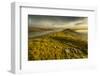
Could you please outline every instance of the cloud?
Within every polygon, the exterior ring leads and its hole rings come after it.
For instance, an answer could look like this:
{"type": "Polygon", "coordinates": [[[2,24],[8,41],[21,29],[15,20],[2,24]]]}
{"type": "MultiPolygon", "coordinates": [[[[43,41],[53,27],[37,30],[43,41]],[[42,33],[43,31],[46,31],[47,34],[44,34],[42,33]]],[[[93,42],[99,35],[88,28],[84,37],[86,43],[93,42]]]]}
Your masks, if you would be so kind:
{"type": "Polygon", "coordinates": [[[33,27],[40,27],[53,28],[62,28],[60,27],[65,28],[70,27],[83,25],[87,26],[87,17],[78,17],[64,16],[50,16],[36,15],[29,15],[28,18],[28,24],[30,28],[30,26],[33,27]]]}

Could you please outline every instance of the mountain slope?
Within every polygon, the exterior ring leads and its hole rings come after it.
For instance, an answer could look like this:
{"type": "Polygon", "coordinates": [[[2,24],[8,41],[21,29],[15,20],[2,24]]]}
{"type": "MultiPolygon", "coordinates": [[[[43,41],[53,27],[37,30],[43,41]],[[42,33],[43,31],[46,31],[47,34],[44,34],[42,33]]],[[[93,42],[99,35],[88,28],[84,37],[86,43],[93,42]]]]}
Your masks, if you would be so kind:
{"type": "Polygon", "coordinates": [[[87,58],[88,54],[88,50],[87,52],[88,48],[87,39],[84,39],[83,35],[74,31],[75,30],[66,29],[65,30],[58,32],[51,33],[41,36],[30,38],[28,40],[28,60],[44,60],[59,59],[74,59],[87,58]]]}

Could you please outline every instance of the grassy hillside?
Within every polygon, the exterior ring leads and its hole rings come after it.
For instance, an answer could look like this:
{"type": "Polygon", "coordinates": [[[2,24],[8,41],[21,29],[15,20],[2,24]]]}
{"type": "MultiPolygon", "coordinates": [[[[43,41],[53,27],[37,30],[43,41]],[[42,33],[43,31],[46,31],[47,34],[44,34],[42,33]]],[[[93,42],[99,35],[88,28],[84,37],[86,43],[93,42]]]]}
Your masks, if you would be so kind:
{"type": "Polygon", "coordinates": [[[74,31],[74,30],[67,29],[65,30],[64,30],[60,32],[48,33],[50,34],[43,35],[39,37],[40,36],[36,37],[33,37],[32,39],[32,37],[28,39],[28,60],[44,60],[59,59],[74,59],[87,58],[88,54],[88,50],[87,52],[88,48],[87,39],[84,39],[84,35],[81,35],[81,34],[74,31]]]}

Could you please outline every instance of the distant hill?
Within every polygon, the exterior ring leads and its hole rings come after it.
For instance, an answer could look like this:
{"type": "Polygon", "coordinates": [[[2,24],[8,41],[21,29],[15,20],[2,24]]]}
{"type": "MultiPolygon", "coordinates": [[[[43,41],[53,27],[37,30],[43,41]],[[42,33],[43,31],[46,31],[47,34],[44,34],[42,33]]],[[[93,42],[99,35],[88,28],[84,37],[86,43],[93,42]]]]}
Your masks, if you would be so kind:
{"type": "Polygon", "coordinates": [[[75,30],[67,29],[65,29],[65,30],[57,32],[54,32],[47,34],[41,36],[35,37],[32,38],[32,37],[28,39],[28,60],[45,60],[60,59],[74,59],[87,58],[88,56],[88,47],[87,38],[83,37],[87,35],[83,35],[80,33],[75,32],[75,30]]]}
{"type": "Polygon", "coordinates": [[[29,31],[28,29],[28,32],[38,32],[36,31],[40,32],[47,31],[51,31],[55,29],[51,28],[47,28],[35,27],[28,27],[29,31]]]}
{"type": "Polygon", "coordinates": [[[62,29],[66,29],[79,30],[87,30],[88,27],[86,26],[75,26],[71,27],[66,27],[68,28],[64,27],[53,27],[55,28],[51,27],[53,28],[47,27],[28,27],[29,31],[28,29],[28,32],[38,32],[36,31],[40,32],[39,31],[41,32],[46,31],[50,31],[62,29]]]}

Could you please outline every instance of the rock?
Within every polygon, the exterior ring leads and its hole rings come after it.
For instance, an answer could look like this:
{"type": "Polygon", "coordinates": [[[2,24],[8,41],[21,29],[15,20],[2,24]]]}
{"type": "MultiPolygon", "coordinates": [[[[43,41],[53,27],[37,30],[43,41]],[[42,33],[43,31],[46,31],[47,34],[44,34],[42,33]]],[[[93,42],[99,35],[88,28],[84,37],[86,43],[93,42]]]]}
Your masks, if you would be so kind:
{"type": "Polygon", "coordinates": [[[66,48],[68,49],[65,49],[66,53],[70,53],[70,49],[66,48]]]}

